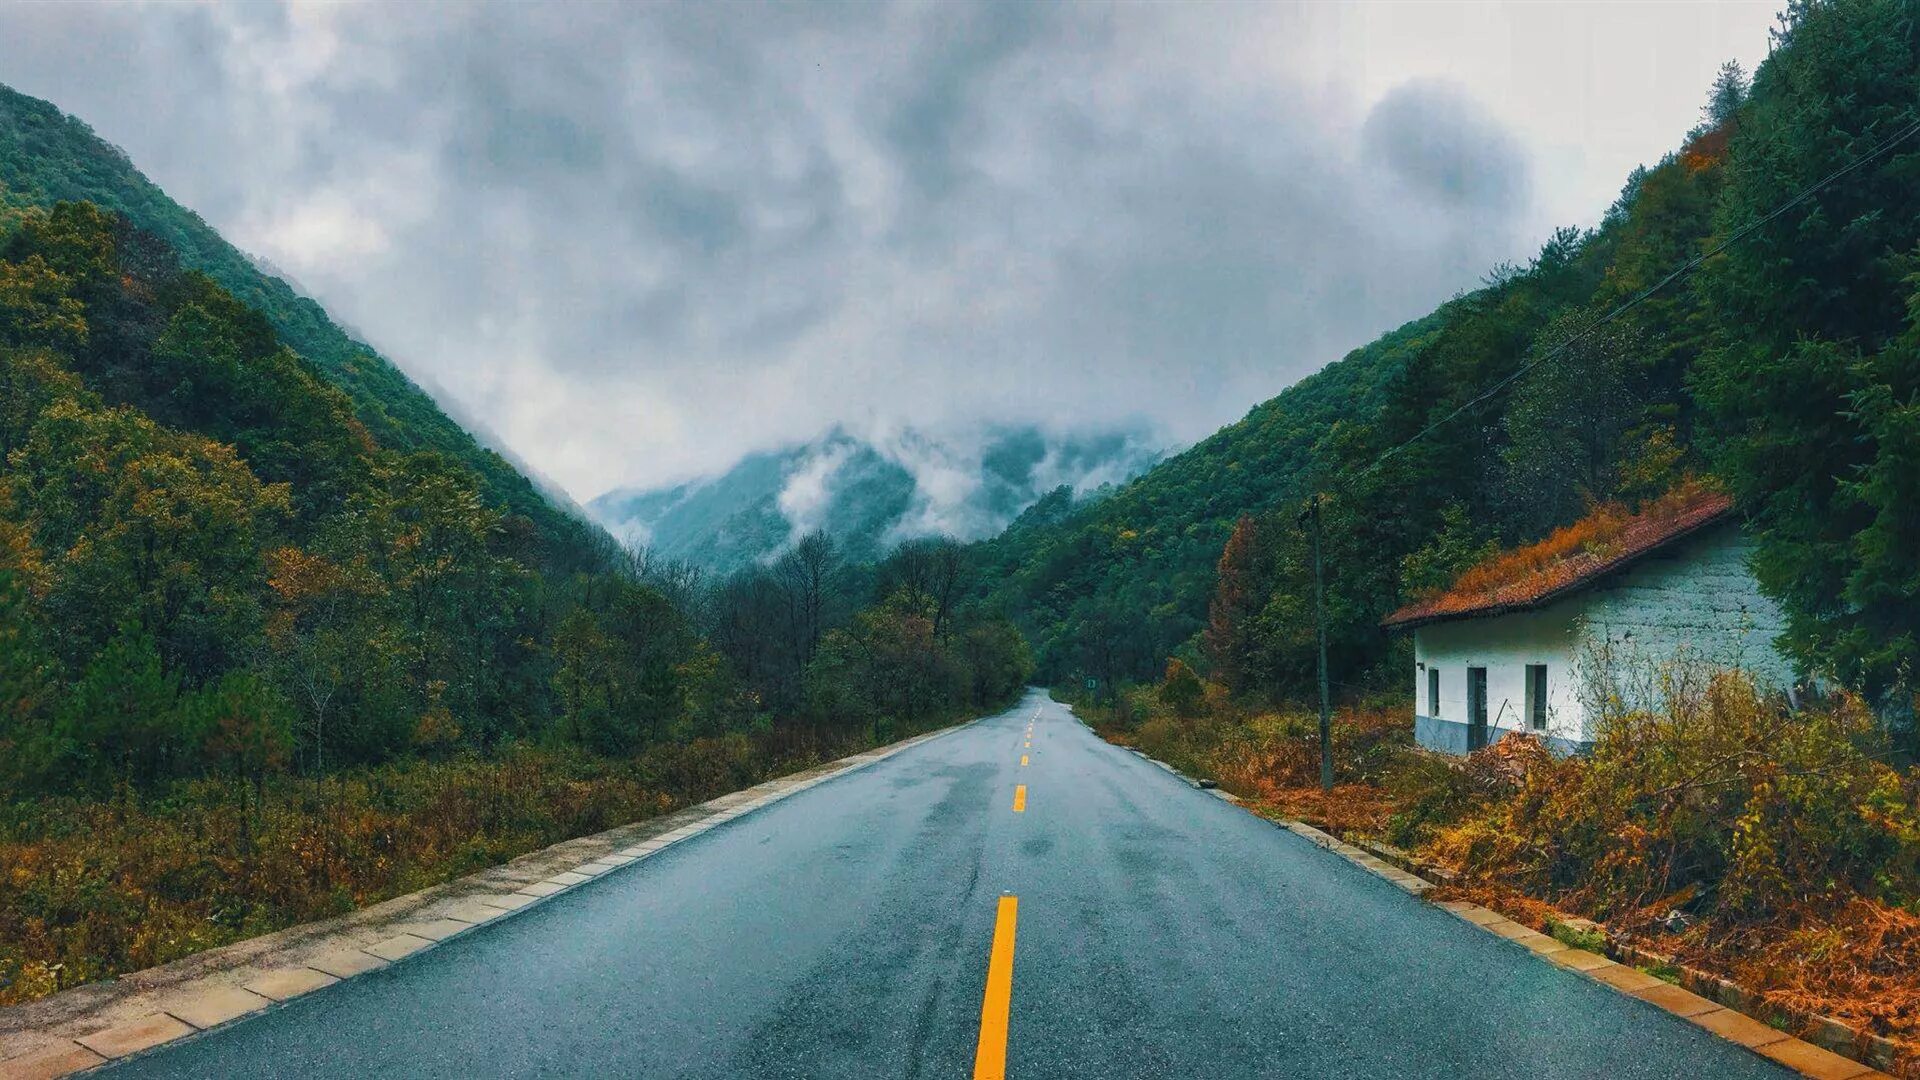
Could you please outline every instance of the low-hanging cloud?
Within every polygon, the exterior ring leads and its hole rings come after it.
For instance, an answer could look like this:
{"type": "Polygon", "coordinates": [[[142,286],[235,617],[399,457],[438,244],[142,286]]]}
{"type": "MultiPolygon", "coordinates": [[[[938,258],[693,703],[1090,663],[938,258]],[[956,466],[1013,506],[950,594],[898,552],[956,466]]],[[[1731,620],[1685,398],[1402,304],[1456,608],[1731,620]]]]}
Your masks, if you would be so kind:
{"type": "MultiPolygon", "coordinates": [[[[1421,80],[1366,102],[1320,56],[1334,14],[1314,9],[934,4],[893,6],[735,5],[16,7],[0,9],[0,79],[74,110],[235,241],[285,267],[371,340],[583,499],[615,485],[654,484],[721,468],[748,450],[807,441],[832,426],[952,434],[992,424],[1034,424],[1055,432],[1151,425],[1163,445],[1194,439],[1390,325],[1419,313],[1531,244],[1537,232],[1531,162],[1521,142],[1459,85],[1421,80]]],[[[947,483],[946,465],[927,459],[927,484],[947,483]]]]}
{"type": "Polygon", "coordinates": [[[1363,144],[1369,156],[1383,163],[1418,196],[1466,211],[1485,211],[1502,218],[1524,201],[1530,180],[1525,155],[1517,139],[1456,85],[1439,80],[1423,79],[1407,82],[1389,92],[1371,111],[1363,127],[1363,144]]]}

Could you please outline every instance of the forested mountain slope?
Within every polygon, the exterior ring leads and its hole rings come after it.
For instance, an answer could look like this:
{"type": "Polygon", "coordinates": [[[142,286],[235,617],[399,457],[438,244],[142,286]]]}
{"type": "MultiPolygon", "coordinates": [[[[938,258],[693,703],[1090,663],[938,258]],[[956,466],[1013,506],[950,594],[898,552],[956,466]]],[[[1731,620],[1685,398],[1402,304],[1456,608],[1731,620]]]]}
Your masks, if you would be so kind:
{"type": "Polygon", "coordinates": [[[1310,692],[1314,650],[1310,556],[1297,516],[1307,493],[1324,491],[1330,642],[1336,683],[1377,682],[1393,646],[1377,622],[1402,601],[1441,586],[1492,546],[1535,539],[1601,501],[1646,499],[1693,474],[1708,473],[1734,493],[1756,539],[1755,573],[1790,613],[1788,644],[1804,666],[1881,695],[1911,693],[1920,649],[1920,257],[1920,10],[1906,0],[1793,0],[1782,15],[1770,56],[1750,81],[1730,64],[1710,92],[1701,122],[1664,161],[1635,173],[1596,229],[1560,231],[1526,267],[1494,267],[1483,286],[1305,380],[1207,441],[1149,471],[1104,503],[1017,528],[983,546],[992,595],[1033,637],[1044,670],[1055,677],[1150,678],[1177,654],[1238,689],[1285,695],[1310,692]],[[1740,233],[1728,250],[1603,327],[1596,322],[1689,260],[1740,233]],[[1801,202],[1794,199],[1840,169],[1865,161],[1801,202]],[[1435,423],[1432,433],[1380,460],[1435,423]]]}
{"type": "Polygon", "coordinates": [[[264,315],[277,337],[309,360],[326,379],[344,390],[357,418],[382,445],[398,450],[435,450],[475,472],[485,496],[527,519],[540,540],[540,560],[556,567],[600,566],[610,546],[597,527],[558,507],[498,453],[480,444],[392,363],[336,325],[319,305],[261,269],[208,225],[147,180],[121,151],[100,139],[87,125],[50,104],[0,85],[0,207],[51,206],[58,201],[85,201],[124,214],[134,225],[164,241],[185,267],[202,271],[244,303],[264,315]]]}
{"type": "Polygon", "coordinates": [[[1382,337],[1250,411],[1248,415],[1094,503],[1076,506],[1042,502],[1000,536],[976,548],[997,599],[1017,611],[1044,664],[1056,674],[1068,668],[1107,677],[1149,674],[1202,627],[1220,550],[1239,515],[1271,508],[1302,496],[1325,437],[1341,420],[1379,411],[1389,385],[1401,374],[1409,355],[1443,323],[1444,310],[1382,337]]]}
{"type": "Polygon", "coordinates": [[[996,702],[1022,685],[1025,649],[1009,626],[956,605],[957,566],[905,551],[895,572],[850,566],[825,542],[719,601],[684,567],[632,558],[599,529],[553,508],[498,456],[481,449],[409,382],[137,176],[124,159],[50,108],[11,94],[0,143],[9,188],[0,209],[0,698],[0,798],[24,791],[145,790],[225,772],[259,779],[290,767],[309,774],[412,757],[489,752],[524,741],[626,757],[650,748],[785,726],[776,744],[790,749],[892,729],[965,702],[996,702]],[[203,261],[255,290],[253,307],[134,214],[167,228],[203,261]],[[100,196],[128,209],[83,200],[38,205],[53,190],[100,196]],[[291,348],[281,326],[321,354],[291,348]]]}

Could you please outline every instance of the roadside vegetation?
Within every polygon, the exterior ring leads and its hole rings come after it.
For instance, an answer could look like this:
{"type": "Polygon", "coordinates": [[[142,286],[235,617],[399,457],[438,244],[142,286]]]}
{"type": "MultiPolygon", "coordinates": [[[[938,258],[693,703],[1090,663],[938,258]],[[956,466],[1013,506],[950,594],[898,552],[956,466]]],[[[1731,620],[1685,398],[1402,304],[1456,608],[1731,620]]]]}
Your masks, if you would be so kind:
{"type": "Polygon", "coordinates": [[[85,202],[13,209],[0,199],[0,746],[0,1005],[402,893],[559,840],[672,808],[1012,701],[1033,668],[1014,626],[969,598],[970,557],[951,542],[907,542],[876,565],[849,565],[824,535],[805,536],[774,562],[720,581],[620,546],[580,521],[562,537],[512,507],[464,459],[388,441],[397,416],[370,426],[328,373],[282,343],[270,322],[125,218],[85,202]]]}
{"type": "MultiPolygon", "coordinates": [[[[554,843],[658,815],[867,748],[875,741],[863,731],[747,732],[652,746],[629,757],[605,757],[574,748],[515,745],[488,756],[466,755],[446,762],[414,758],[307,778],[278,773],[247,792],[219,779],[184,781],[147,795],[129,789],[111,798],[49,797],[0,806],[0,972],[0,1005],[22,1003],[71,986],[172,961],[202,950],[349,911],[477,871],[554,843]]],[[[950,705],[924,719],[928,727],[971,714],[950,705]]]]}

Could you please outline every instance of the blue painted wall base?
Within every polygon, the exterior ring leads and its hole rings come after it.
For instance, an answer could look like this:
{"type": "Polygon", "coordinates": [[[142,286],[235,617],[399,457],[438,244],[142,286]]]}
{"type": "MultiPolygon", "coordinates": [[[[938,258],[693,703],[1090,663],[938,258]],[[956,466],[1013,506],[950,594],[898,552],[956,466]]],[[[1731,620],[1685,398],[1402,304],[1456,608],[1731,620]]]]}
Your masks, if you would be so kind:
{"type": "MultiPolygon", "coordinates": [[[[1416,742],[1422,747],[1446,753],[1463,756],[1469,752],[1469,725],[1456,721],[1416,714],[1415,719],[1416,742]]],[[[1591,742],[1571,740],[1551,735],[1543,735],[1544,742],[1553,753],[1563,756],[1583,753],[1591,748],[1591,742]]],[[[1493,728],[1488,731],[1489,743],[1496,741],[1511,729],[1493,728]]]]}

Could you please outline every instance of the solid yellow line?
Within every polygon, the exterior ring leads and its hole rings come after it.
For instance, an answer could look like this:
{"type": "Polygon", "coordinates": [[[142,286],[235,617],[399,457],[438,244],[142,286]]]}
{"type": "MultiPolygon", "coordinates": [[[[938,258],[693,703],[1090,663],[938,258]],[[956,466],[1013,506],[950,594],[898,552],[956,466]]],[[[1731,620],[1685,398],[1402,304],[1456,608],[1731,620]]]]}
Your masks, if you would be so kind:
{"type": "Polygon", "coordinates": [[[1005,895],[999,898],[982,1009],[980,1029],[973,1080],[1004,1080],[1006,1051],[1017,916],[1017,896],[1005,895]]]}
{"type": "Polygon", "coordinates": [[[1025,785],[1017,785],[1012,808],[1014,812],[1024,812],[1026,800],[1026,795],[1027,789],[1025,785]]]}
{"type": "Polygon", "coordinates": [[[1020,762],[1021,766],[1026,767],[1029,763],[1029,755],[1023,755],[1020,762]]]}

